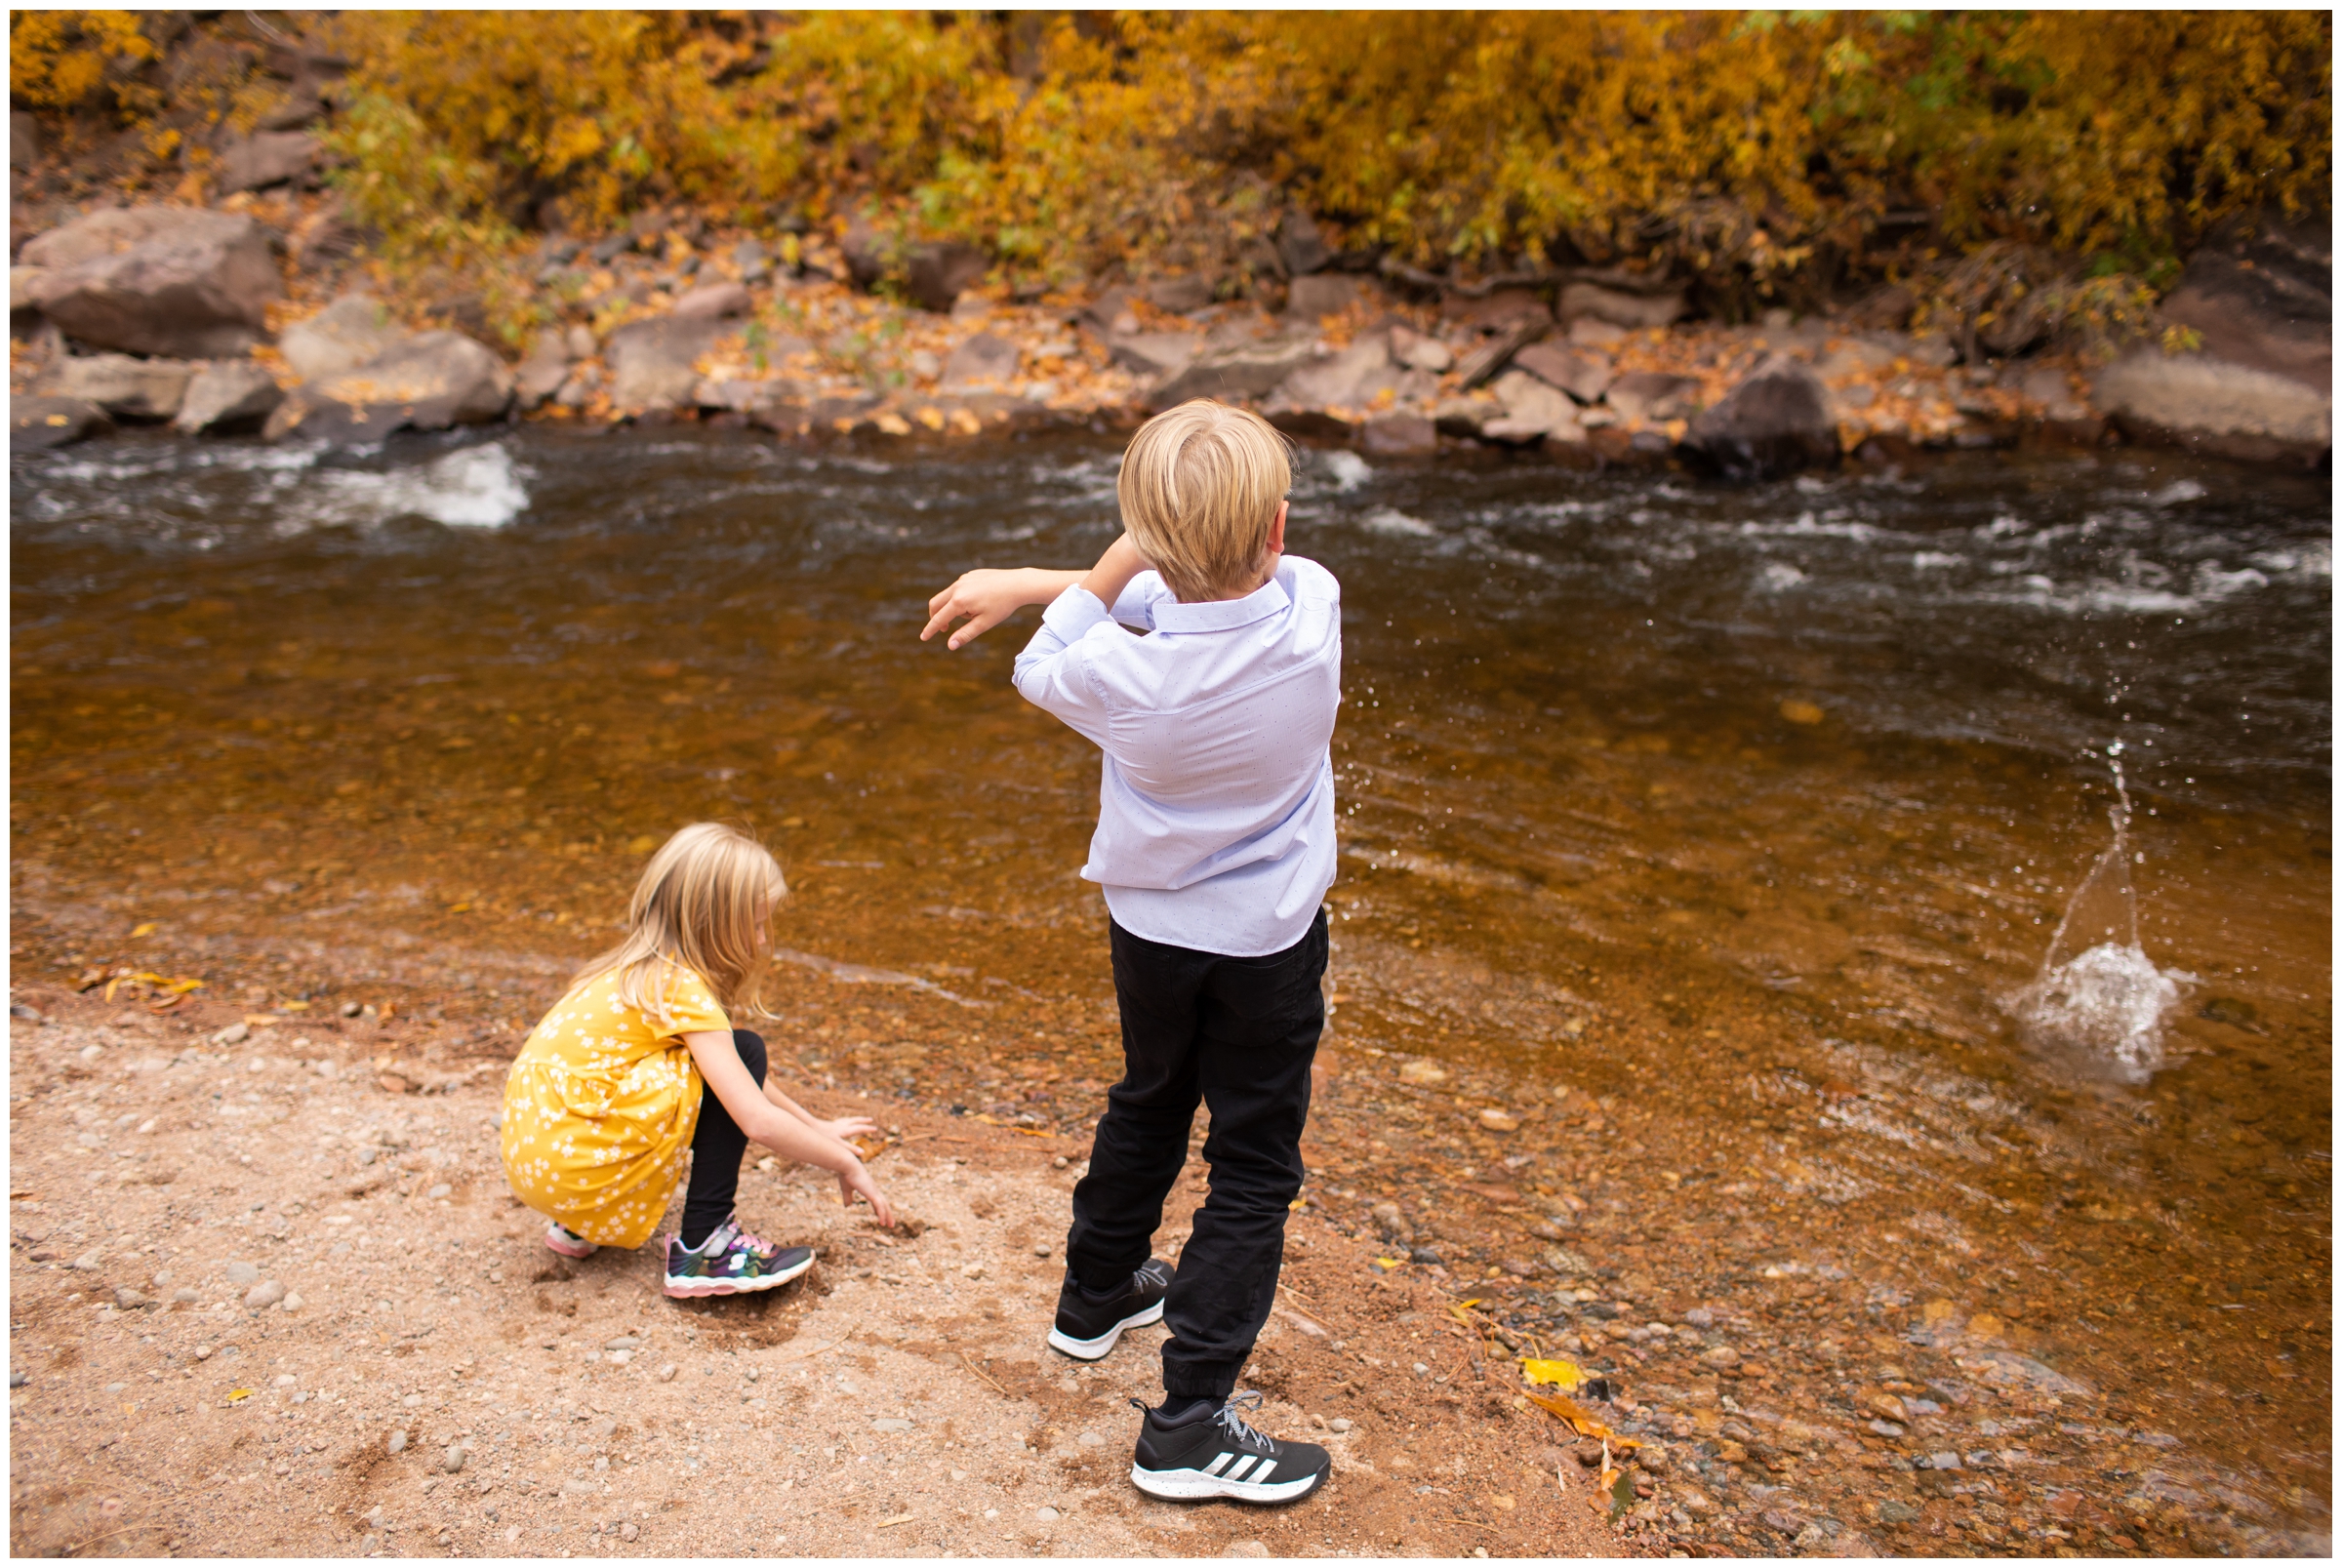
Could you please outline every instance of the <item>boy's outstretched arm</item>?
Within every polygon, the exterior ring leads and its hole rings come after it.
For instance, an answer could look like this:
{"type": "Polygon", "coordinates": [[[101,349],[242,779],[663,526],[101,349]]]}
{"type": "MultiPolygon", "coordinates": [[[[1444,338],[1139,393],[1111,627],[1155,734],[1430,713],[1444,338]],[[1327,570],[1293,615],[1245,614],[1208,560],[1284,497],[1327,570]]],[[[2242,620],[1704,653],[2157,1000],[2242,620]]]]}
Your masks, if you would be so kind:
{"type": "Polygon", "coordinates": [[[1068,588],[1078,584],[1090,590],[1110,610],[1133,580],[1148,567],[1126,535],[1120,535],[1088,573],[1040,569],[979,569],[963,574],[954,583],[930,599],[931,619],[919,635],[924,642],[962,619],[967,623],[949,633],[948,647],[956,651],[1027,605],[1049,605],[1068,588]]]}

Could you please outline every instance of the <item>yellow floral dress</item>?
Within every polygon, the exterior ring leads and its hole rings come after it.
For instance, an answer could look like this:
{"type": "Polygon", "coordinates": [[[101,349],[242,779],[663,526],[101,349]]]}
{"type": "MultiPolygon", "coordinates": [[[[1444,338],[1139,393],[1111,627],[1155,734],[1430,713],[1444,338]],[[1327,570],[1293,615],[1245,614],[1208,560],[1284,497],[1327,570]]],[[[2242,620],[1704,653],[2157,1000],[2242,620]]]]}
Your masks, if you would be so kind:
{"type": "Polygon", "coordinates": [[[523,1202],[593,1243],[631,1248],[650,1239],[677,1185],[702,1104],[703,1082],[681,1034],[731,1029],[728,1019],[700,976],[674,967],[666,980],[667,1025],[618,1000],[615,971],[577,986],[547,1014],[525,1042],[507,1077],[502,1137],[503,1157],[510,1186],[523,1202]]]}

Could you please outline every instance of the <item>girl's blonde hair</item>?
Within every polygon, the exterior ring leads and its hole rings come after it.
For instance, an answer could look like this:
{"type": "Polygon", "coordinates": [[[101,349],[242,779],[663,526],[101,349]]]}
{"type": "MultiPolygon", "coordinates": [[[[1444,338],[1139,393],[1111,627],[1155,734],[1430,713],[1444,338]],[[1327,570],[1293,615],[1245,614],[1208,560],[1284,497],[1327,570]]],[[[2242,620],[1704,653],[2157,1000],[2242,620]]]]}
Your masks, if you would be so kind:
{"type": "Polygon", "coordinates": [[[781,867],[767,849],[747,832],[725,824],[701,822],[678,830],[650,858],[628,904],[626,939],[583,967],[573,979],[572,987],[617,971],[616,996],[622,1004],[653,1016],[664,1028],[671,1023],[665,999],[675,968],[688,969],[706,983],[727,1014],[772,1017],[749,992],[749,981],[761,958],[760,929],[787,889],[781,867]]]}
{"type": "Polygon", "coordinates": [[[1199,602],[1232,590],[1257,586],[1276,510],[1292,482],[1287,441],[1257,413],[1198,397],[1155,416],[1143,424],[1125,452],[1116,486],[1123,526],[1140,554],[1183,602],[1199,602]]]}

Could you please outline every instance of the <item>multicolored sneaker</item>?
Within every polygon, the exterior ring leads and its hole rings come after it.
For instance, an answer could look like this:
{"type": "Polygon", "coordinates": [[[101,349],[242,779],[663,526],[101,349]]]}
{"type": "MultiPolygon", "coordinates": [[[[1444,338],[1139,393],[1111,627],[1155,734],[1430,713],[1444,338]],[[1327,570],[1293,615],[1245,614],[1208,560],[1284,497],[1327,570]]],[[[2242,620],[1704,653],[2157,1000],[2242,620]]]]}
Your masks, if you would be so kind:
{"type": "Polygon", "coordinates": [[[688,1298],[756,1292],[783,1285],[806,1273],[816,1260],[812,1248],[776,1246],[742,1230],[732,1218],[718,1226],[698,1249],[686,1248],[677,1235],[667,1241],[665,1291],[669,1297],[688,1298]]]}
{"type": "Polygon", "coordinates": [[[575,1260],[587,1258],[599,1250],[598,1245],[584,1238],[555,1222],[549,1223],[544,1238],[548,1249],[562,1257],[575,1260]]]}

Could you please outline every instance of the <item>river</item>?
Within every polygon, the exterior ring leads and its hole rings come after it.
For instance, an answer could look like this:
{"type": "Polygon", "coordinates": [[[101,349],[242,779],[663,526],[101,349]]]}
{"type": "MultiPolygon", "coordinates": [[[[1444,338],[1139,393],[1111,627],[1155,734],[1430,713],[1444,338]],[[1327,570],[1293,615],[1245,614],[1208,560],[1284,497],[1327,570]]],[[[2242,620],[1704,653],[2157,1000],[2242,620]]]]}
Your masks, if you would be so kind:
{"type": "MultiPolygon", "coordinates": [[[[1648,474],[1587,475],[1501,458],[1408,465],[1312,451],[1298,462],[1291,542],[1345,583],[1346,704],[1334,749],[1343,825],[1329,1060],[1353,1064],[1354,1135],[1312,1194],[1344,1213],[1439,1164],[1634,1219],[1628,1284],[1678,1305],[1804,1279],[1859,1281],[1847,1310],[1901,1344],[1955,1320],[2096,1391],[2091,1424],[2042,1422],[2031,1449],[2161,1511],[2219,1518],[2267,1550],[2324,1541],[2330,1481],[2330,506],[2327,482],[2140,454],[1989,454],[1741,489],[1648,474]],[[2124,768],[2140,945],[2178,996],[2138,1070],[2012,1018],[2080,882],[2109,844],[2114,761],[2124,768]],[[1385,1057],[1444,1064],[1496,1108],[1574,1104],[1602,1144],[1439,1138],[1363,1122],[1385,1057]]],[[[262,994],[351,994],[361,976],[446,986],[453,1011],[510,1040],[612,922],[644,847],[690,819],[740,819],[778,846],[798,891],[781,920],[794,961],[892,982],[939,1009],[917,1039],[806,1037],[804,1066],[919,1099],[1073,1121],[1110,1071],[1111,1012],[1097,894],[1074,878],[1095,812],[1095,754],[1016,697],[1006,677],[1031,615],[955,655],[915,640],[927,597],[968,564],[1086,564],[1112,536],[1116,441],[1107,435],[826,454],[689,427],[603,436],[533,427],[350,455],[132,438],[12,462],[14,860],[20,965],[202,963],[262,994]],[[1017,1100],[1000,1065],[1032,1048],[1079,1058],[1017,1100]]],[[[1460,1275],[1503,1260],[1504,1240],[1451,1235],[1433,1252],[1460,1275]]],[[[2046,1549],[2022,1530],[1901,1549],[2046,1549]]],[[[1879,1380],[1851,1362],[1815,1390],[1879,1380]]]]}

